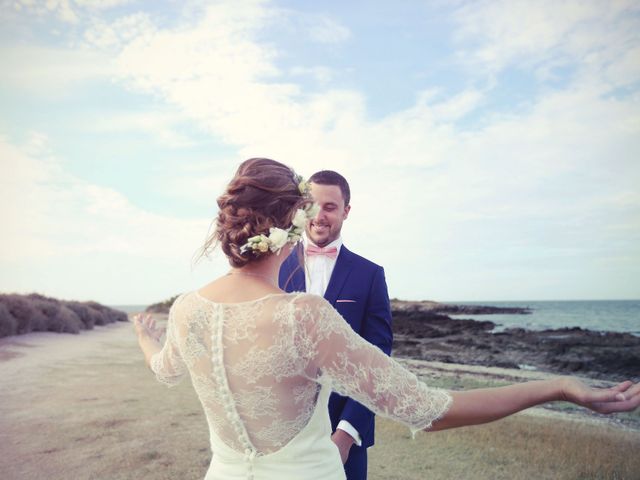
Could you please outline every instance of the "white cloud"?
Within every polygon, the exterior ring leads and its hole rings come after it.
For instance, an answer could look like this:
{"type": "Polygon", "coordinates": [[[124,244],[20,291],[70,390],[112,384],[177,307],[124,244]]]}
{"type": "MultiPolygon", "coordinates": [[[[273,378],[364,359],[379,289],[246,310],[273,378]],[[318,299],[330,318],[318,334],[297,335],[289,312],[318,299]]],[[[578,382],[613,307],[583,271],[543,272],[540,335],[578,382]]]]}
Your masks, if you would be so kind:
{"type": "Polygon", "coordinates": [[[455,13],[457,28],[456,35],[461,48],[458,53],[461,63],[466,64],[470,70],[479,70],[484,73],[496,74],[510,66],[533,71],[543,80],[554,77],[554,69],[565,67],[575,68],[577,77],[586,82],[599,82],[612,88],[640,81],[640,73],[633,59],[637,57],[639,4],[631,0],[604,2],[599,0],[554,2],[549,0],[535,2],[502,0],[464,3],[455,13]]]}
{"type": "Polygon", "coordinates": [[[441,122],[458,120],[474,110],[481,104],[485,97],[484,94],[476,90],[466,90],[442,101],[433,108],[433,115],[441,122]]]}
{"type": "Polygon", "coordinates": [[[179,132],[180,128],[188,120],[179,112],[167,112],[146,111],[137,113],[129,112],[114,113],[102,116],[90,122],[86,129],[92,131],[104,133],[119,132],[144,132],[161,145],[174,149],[184,148],[192,146],[197,143],[187,135],[179,132]]]}
{"type": "Polygon", "coordinates": [[[89,44],[102,49],[121,48],[124,43],[134,38],[153,31],[154,27],[148,15],[141,12],[122,17],[111,23],[108,23],[98,17],[93,19],[90,26],[84,31],[84,38],[89,44]]]}
{"type": "Polygon", "coordinates": [[[309,37],[316,42],[326,44],[334,44],[341,43],[347,40],[351,37],[351,33],[349,29],[330,18],[325,16],[314,16],[309,18],[308,24],[305,26],[307,29],[309,37]]]}
{"type": "Polygon", "coordinates": [[[59,161],[49,155],[38,156],[31,146],[27,148],[31,154],[1,138],[0,143],[0,160],[3,173],[0,197],[0,222],[3,226],[3,247],[0,251],[0,261],[11,262],[21,259],[38,259],[44,257],[73,255],[89,253],[123,253],[143,256],[183,257],[186,251],[191,250],[200,243],[207,221],[182,220],[153,214],[134,205],[119,192],[85,182],[65,172],[59,161]]]}
{"type": "Polygon", "coordinates": [[[213,155],[205,161],[198,162],[192,161],[177,165],[169,171],[157,173],[154,183],[163,194],[174,199],[179,202],[187,202],[208,208],[212,218],[217,210],[216,198],[221,194],[232,177],[237,167],[237,162],[219,155],[213,155]]]}
{"type": "Polygon", "coordinates": [[[65,23],[78,24],[86,13],[90,14],[95,11],[101,11],[130,3],[132,0],[27,0],[9,0],[4,2],[4,15],[8,14],[7,9],[16,13],[21,13],[25,12],[38,17],[45,17],[53,14],[57,19],[65,23]]]}
{"type": "Polygon", "coordinates": [[[61,94],[68,93],[80,83],[99,78],[109,78],[114,71],[109,57],[94,51],[37,46],[13,46],[11,47],[0,47],[0,57],[2,57],[4,70],[0,84],[7,84],[13,89],[30,91],[46,97],[56,97],[61,94]]]}
{"type": "Polygon", "coordinates": [[[25,11],[31,14],[42,17],[53,13],[58,19],[66,23],[77,23],[79,19],[69,0],[49,0],[45,1],[31,0],[15,0],[10,3],[10,7],[16,12],[20,12],[25,11]]]}
{"type": "Polygon", "coordinates": [[[81,7],[89,8],[87,9],[103,10],[132,3],[132,0],[74,0],[73,2],[81,7]]]}
{"type": "MultiPolygon", "coordinates": [[[[283,80],[283,74],[273,63],[278,53],[275,49],[254,39],[266,20],[274,15],[267,7],[255,4],[253,14],[238,21],[237,13],[224,7],[210,7],[195,24],[167,30],[149,29],[131,41],[117,58],[121,76],[128,84],[157,95],[184,112],[222,140],[237,147],[243,156],[270,154],[286,160],[299,168],[306,163],[327,164],[350,169],[361,167],[377,159],[393,164],[421,164],[438,162],[440,154],[450,142],[450,127],[438,125],[430,106],[423,102],[414,108],[390,117],[377,124],[367,122],[364,98],[359,92],[334,90],[311,96],[305,96],[298,85],[283,80]]],[[[451,118],[467,113],[480,98],[470,90],[453,101],[439,105],[441,112],[451,118]]]]}
{"type": "Polygon", "coordinates": [[[332,80],[334,73],[332,69],[328,67],[324,66],[315,66],[311,67],[297,66],[290,70],[291,75],[296,76],[309,76],[315,79],[319,84],[325,84],[332,80]]]}
{"type": "Polygon", "coordinates": [[[65,172],[60,162],[49,154],[41,135],[36,134],[32,143],[24,148],[14,145],[4,138],[0,139],[0,222],[2,229],[0,244],[0,291],[38,292],[63,298],[84,300],[95,299],[103,302],[136,304],[157,301],[189,288],[197,288],[213,276],[221,274],[229,267],[218,254],[212,264],[202,264],[194,273],[190,269],[192,257],[204,240],[211,218],[188,220],[155,214],[135,205],[120,192],[83,181],[65,172]]]}
{"type": "MultiPolygon", "coordinates": [[[[483,155],[464,146],[470,142],[479,143],[478,137],[504,143],[504,138],[520,137],[517,141],[530,143],[523,155],[542,155],[555,159],[561,153],[560,164],[567,155],[567,149],[558,150],[554,145],[575,145],[574,130],[595,139],[599,136],[580,126],[592,108],[600,114],[620,120],[618,103],[599,102],[600,89],[584,86],[577,101],[572,91],[539,99],[539,105],[550,105],[549,100],[566,103],[563,107],[581,113],[575,115],[569,110],[542,116],[536,129],[526,130],[527,117],[488,118],[481,133],[466,133],[456,126],[456,121],[472,112],[484,102],[488,93],[470,89],[448,98],[439,98],[432,91],[419,95],[414,106],[376,121],[367,119],[366,100],[358,91],[331,90],[311,96],[305,95],[298,85],[286,82],[274,63],[278,51],[254,39],[268,18],[270,22],[274,14],[268,7],[256,4],[241,23],[235,12],[225,7],[208,9],[200,22],[171,30],[148,29],[123,49],[118,61],[122,78],[142,89],[155,93],[201,124],[219,138],[237,147],[242,156],[264,155],[264,151],[301,169],[307,163],[355,172],[374,165],[403,166],[425,166],[483,155]],[[466,148],[463,158],[457,154],[466,148]]],[[[535,56],[538,49],[546,55],[559,44],[578,19],[593,17],[593,9],[577,5],[564,7],[543,33],[534,28],[520,33],[522,38],[511,45],[506,39],[512,32],[511,21],[516,14],[523,15],[524,4],[516,4],[500,16],[493,4],[473,4],[461,12],[468,24],[463,24],[465,35],[478,34],[482,19],[495,18],[486,40],[491,45],[506,44],[507,51],[501,54],[503,64],[518,55],[535,56]],[[534,39],[542,35],[547,50],[543,49],[534,39]],[[479,12],[483,15],[478,21],[470,14],[479,12]]],[[[533,13],[534,25],[544,25],[547,15],[541,7],[533,13]]],[[[624,115],[626,124],[633,125],[635,116],[624,115]]],[[[596,132],[602,128],[595,121],[588,126],[596,132]]],[[[531,109],[537,108],[533,98],[531,109]]]]}

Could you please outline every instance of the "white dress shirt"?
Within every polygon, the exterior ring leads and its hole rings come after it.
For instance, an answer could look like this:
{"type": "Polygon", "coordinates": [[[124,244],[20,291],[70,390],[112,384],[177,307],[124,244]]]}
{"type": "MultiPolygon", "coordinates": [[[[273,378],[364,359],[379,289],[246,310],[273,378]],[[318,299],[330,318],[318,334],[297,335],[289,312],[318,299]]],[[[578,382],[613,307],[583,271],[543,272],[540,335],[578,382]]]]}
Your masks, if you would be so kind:
{"type": "MultiPolygon", "coordinates": [[[[336,259],[323,255],[315,255],[307,256],[305,251],[305,267],[306,292],[314,294],[324,296],[330,280],[339,254],[342,246],[342,237],[338,238],[323,248],[330,248],[335,247],[337,251],[336,259]]],[[[337,428],[346,432],[354,439],[356,445],[361,446],[362,442],[359,432],[346,420],[341,420],[338,425],[337,428]]],[[[304,239],[305,246],[310,244],[316,246],[306,235],[304,239]]]]}

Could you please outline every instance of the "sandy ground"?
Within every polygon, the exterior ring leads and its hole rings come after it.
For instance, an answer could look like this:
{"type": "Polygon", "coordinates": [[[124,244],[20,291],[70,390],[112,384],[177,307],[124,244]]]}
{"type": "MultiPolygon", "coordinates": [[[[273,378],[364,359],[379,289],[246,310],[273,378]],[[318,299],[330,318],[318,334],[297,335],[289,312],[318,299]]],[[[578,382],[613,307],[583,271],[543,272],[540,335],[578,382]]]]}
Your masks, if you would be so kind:
{"type": "MultiPolygon", "coordinates": [[[[198,479],[204,476],[210,457],[207,428],[201,408],[188,380],[171,389],[157,383],[145,366],[130,324],[117,323],[75,335],[37,333],[0,340],[0,479],[198,479]]],[[[422,434],[415,440],[408,439],[407,429],[386,420],[378,420],[377,445],[371,451],[370,480],[440,478],[631,478],[627,472],[640,472],[640,430],[613,425],[601,419],[536,409],[532,413],[496,423],[497,427],[477,427],[433,434],[422,434]],[[555,442],[556,448],[543,455],[543,469],[530,451],[555,442]],[[574,448],[587,456],[568,461],[572,454],[558,450],[574,448]],[[630,449],[633,454],[616,459],[616,452],[630,449]],[[512,446],[524,439],[525,443],[515,452],[512,446]],[[556,432],[560,424],[563,432],[551,438],[556,432]],[[608,467],[609,458],[615,465],[608,467]]],[[[539,378],[545,374],[469,367],[408,361],[418,373],[455,383],[479,375],[488,375],[492,379],[520,380],[524,377],[539,378]]]]}

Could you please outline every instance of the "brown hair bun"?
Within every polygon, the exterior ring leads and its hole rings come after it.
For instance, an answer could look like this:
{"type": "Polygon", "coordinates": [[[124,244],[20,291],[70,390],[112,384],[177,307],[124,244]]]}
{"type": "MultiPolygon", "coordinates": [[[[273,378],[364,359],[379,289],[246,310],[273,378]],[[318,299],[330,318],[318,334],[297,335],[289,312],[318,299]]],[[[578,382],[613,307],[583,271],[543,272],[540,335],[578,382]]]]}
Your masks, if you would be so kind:
{"type": "Polygon", "coordinates": [[[251,237],[261,234],[268,234],[271,227],[286,229],[290,226],[296,210],[308,202],[298,188],[298,178],[293,170],[280,162],[265,158],[252,158],[243,162],[223,193],[217,200],[219,212],[215,222],[215,231],[206,241],[200,256],[207,255],[219,244],[233,267],[241,267],[251,262],[259,261],[271,253],[267,252],[258,255],[253,252],[240,253],[240,249],[251,237]]]}

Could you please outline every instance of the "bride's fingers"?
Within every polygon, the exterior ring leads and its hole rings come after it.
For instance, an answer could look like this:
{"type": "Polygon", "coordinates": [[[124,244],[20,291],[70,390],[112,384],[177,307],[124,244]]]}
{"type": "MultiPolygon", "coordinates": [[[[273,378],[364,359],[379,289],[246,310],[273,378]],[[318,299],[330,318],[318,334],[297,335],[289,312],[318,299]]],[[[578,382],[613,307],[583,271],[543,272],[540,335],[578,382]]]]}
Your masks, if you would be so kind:
{"type": "Polygon", "coordinates": [[[599,389],[592,389],[586,401],[590,403],[609,402],[618,402],[627,400],[640,392],[640,385],[634,383],[630,381],[625,381],[615,386],[605,389],[597,390],[599,389]]]}
{"type": "Polygon", "coordinates": [[[636,396],[640,396],[640,383],[636,383],[636,384],[631,383],[631,384],[623,393],[626,398],[632,398],[636,396]]]}
{"type": "Polygon", "coordinates": [[[142,329],[148,333],[157,333],[158,329],[157,329],[155,324],[155,320],[152,315],[148,314],[138,314],[133,317],[136,329],[142,329]]]}
{"type": "Polygon", "coordinates": [[[624,381],[615,386],[610,388],[614,389],[619,392],[624,392],[634,385],[633,382],[629,381],[624,381]]]}
{"type": "Polygon", "coordinates": [[[631,411],[637,409],[640,405],[640,384],[631,384],[624,393],[620,392],[616,395],[616,399],[607,401],[597,401],[586,406],[600,413],[608,414],[611,413],[631,411]]]}
{"type": "Polygon", "coordinates": [[[614,388],[587,388],[582,395],[578,397],[579,399],[576,403],[587,406],[600,403],[620,401],[625,400],[625,395],[614,388]]]}
{"type": "MultiPolygon", "coordinates": [[[[629,382],[628,381],[629,385],[625,385],[625,387],[623,390],[619,390],[619,394],[621,394],[626,399],[628,399],[640,394],[640,384],[634,384],[633,382],[629,382]]],[[[623,382],[626,383],[628,382],[623,382]]]]}
{"type": "Polygon", "coordinates": [[[625,412],[632,411],[636,409],[640,406],[640,394],[635,394],[630,398],[624,401],[613,402],[597,403],[593,404],[592,407],[593,410],[600,413],[607,414],[621,412],[625,412]]]}

